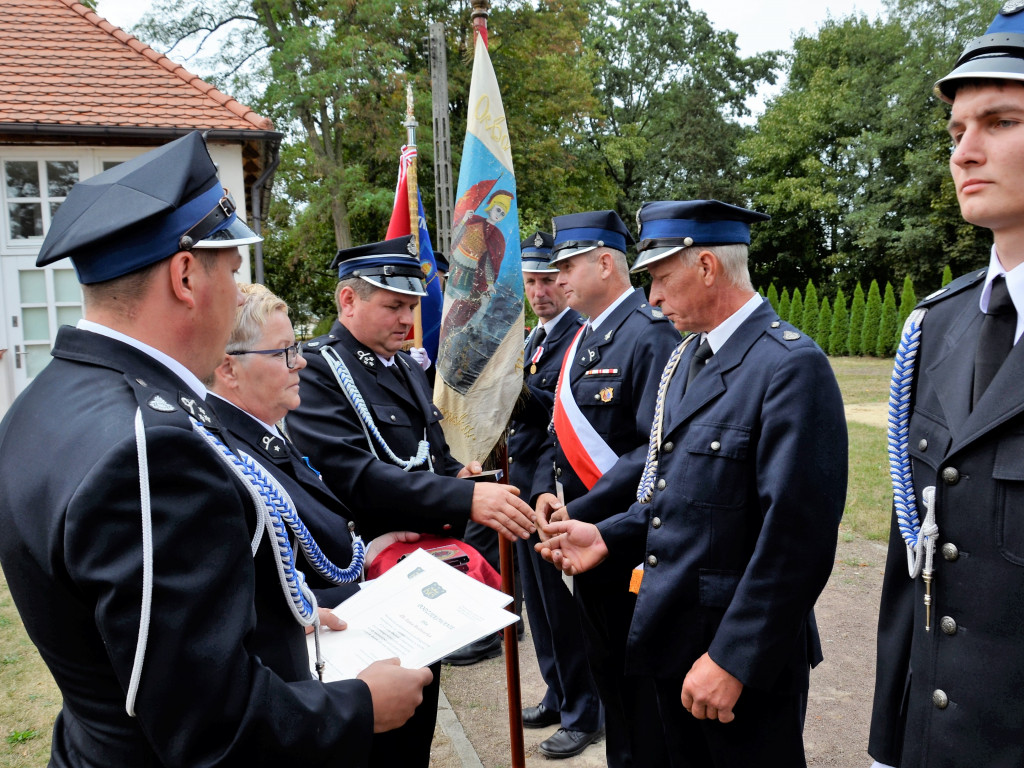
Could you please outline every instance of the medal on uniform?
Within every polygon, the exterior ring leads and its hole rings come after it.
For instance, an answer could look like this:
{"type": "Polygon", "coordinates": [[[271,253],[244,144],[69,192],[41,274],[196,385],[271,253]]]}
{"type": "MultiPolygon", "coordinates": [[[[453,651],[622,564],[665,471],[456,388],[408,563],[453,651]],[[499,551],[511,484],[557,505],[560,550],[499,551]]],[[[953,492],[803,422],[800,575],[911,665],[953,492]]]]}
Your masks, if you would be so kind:
{"type": "Polygon", "coordinates": [[[540,360],[543,353],[544,347],[539,345],[531,358],[530,374],[536,374],[537,370],[537,364],[540,360]]]}

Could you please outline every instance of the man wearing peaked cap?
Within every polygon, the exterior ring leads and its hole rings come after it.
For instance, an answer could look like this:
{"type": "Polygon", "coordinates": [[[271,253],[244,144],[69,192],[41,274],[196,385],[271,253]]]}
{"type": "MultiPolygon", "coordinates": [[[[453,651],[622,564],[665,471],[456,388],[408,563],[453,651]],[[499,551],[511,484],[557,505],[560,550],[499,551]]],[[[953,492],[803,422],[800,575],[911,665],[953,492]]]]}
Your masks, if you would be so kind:
{"type": "Polygon", "coordinates": [[[252,477],[235,463],[235,448],[205,404],[203,383],[222,358],[241,297],[233,273],[242,265],[238,245],[259,240],[237,217],[199,135],[192,134],[76,185],[57,212],[39,255],[41,265],[69,256],[83,284],[84,318],[76,328],[60,328],[49,365],[33,380],[0,425],[0,561],[28,632],[61,688],[64,704],[52,732],[53,765],[336,764],[339,754],[364,765],[372,732],[400,726],[414,711],[430,673],[377,663],[355,680],[323,685],[311,678],[302,623],[313,621],[316,605],[291,581],[279,579],[271,542],[261,537],[253,555],[253,534],[262,525],[252,501],[252,477]]]}
{"type": "MultiPolygon", "coordinates": [[[[599,732],[603,726],[602,708],[585,653],[581,652],[583,641],[579,610],[557,571],[544,561],[533,547],[539,538],[535,535],[517,545],[524,600],[529,614],[531,632],[542,677],[547,687],[542,702],[523,711],[524,726],[538,728],[559,723],[563,730],[588,734],[599,732]]],[[[556,283],[558,270],[548,264],[554,240],[549,233],[537,231],[521,241],[522,267],[526,297],[538,318],[538,324],[527,338],[524,351],[524,379],[529,395],[512,422],[509,443],[509,466],[511,483],[525,489],[531,488],[536,473],[538,456],[548,439],[548,429],[552,416],[554,394],[563,357],[569,345],[583,323],[580,314],[568,306],[564,293],[556,283]]],[[[558,745],[546,744],[544,748],[552,752],[558,745]]]]}
{"type": "MultiPolygon", "coordinates": [[[[412,251],[411,236],[340,250],[332,263],[340,278],[334,294],[338,317],[328,333],[304,344],[305,367],[300,373],[300,405],[286,417],[290,436],[335,495],[346,503],[363,536],[368,539],[396,530],[463,538],[468,524],[482,524],[513,540],[533,533],[530,506],[517,497],[515,487],[463,479],[482,470],[478,461],[464,467],[450,453],[424,371],[402,347],[413,322],[413,312],[425,290],[421,268],[412,251]]],[[[385,757],[374,744],[374,764],[383,765],[428,766],[439,689],[436,676],[412,722],[406,726],[403,738],[389,740],[385,757]]],[[[494,640],[487,653],[500,655],[500,641],[494,640]]]]}
{"type": "Polygon", "coordinates": [[[805,766],[802,733],[810,668],[822,658],[812,608],[831,571],[848,478],[844,407],[828,361],[816,344],[782,321],[752,288],[746,264],[751,225],[767,216],[713,200],[645,203],[638,216],[642,228],[636,268],[648,270],[652,279],[650,298],[678,328],[696,332],[677,348],[662,375],[642,478],[630,508],[591,525],[575,520],[550,525],[546,554],[570,574],[622,564],[637,566],[631,588],[637,595],[626,653],[626,673],[653,681],[670,766],[741,768],[753,765],[805,766]]]}
{"type": "Polygon", "coordinates": [[[1024,399],[1020,385],[1024,372],[1024,203],[1020,181],[1024,168],[1024,2],[1004,2],[986,34],[969,43],[949,74],[937,81],[934,94],[951,105],[948,129],[954,147],[948,163],[964,220],[992,231],[993,244],[988,263],[923,299],[908,320],[893,376],[902,397],[889,414],[898,435],[889,443],[894,489],[893,515],[878,626],[876,679],[869,751],[878,764],[896,766],[1024,765],[1020,712],[1024,704],[1024,657],[1024,604],[1017,598],[1024,589],[1024,473],[1021,469],[1024,399]]]}
{"type": "MultiPolygon", "coordinates": [[[[563,359],[553,410],[554,441],[549,440],[538,460],[533,489],[539,521],[565,516],[595,522],[627,509],[640,477],[660,372],[680,336],[648,301],[642,290],[630,287],[625,251],[633,239],[617,214],[610,210],[555,216],[551,265],[558,268],[557,285],[565,292],[569,306],[588,316],[588,323],[575,335],[563,359]]],[[[628,592],[630,567],[608,568],[575,581],[573,588],[584,619],[584,632],[591,669],[605,708],[607,760],[610,766],[663,765],[664,754],[651,748],[660,746],[659,734],[647,730],[658,725],[652,694],[640,682],[623,676],[625,643],[635,600],[628,592]]],[[[583,749],[590,737],[564,729],[541,747],[545,754],[559,758],[583,749]]]]}

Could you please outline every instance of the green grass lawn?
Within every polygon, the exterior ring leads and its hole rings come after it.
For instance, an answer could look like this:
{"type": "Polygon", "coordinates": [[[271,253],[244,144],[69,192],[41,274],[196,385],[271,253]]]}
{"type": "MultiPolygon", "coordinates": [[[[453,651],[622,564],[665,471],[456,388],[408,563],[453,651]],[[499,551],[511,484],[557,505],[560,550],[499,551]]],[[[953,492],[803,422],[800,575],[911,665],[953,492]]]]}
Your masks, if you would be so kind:
{"type": "MultiPolygon", "coordinates": [[[[0,768],[33,768],[47,764],[52,724],[61,703],[60,694],[36,650],[26,635],[8,590],[6,580],[0,577],[0,692],[0,768]]],[[[849,427],[850,453],[850,473],[846,506],[840,536],[885,540],[889,534],[890,494],[884,428],[850,422],[849,427]]],[[[891,361],[866,358],[833,358],[832,362],[845,402],[849,404],[881,403],[886,401],[891,361]]]]}

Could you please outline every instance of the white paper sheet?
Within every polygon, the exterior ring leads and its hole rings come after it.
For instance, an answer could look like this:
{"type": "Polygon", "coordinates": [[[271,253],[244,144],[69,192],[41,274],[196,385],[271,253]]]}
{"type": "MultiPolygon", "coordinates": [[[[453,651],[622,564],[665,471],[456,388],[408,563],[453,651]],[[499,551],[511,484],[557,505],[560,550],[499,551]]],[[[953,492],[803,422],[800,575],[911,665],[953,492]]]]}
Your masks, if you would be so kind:
{"type": "MultiPolygon", "coordinates": [[[[345,631],[320,630],[321,652],[326,665],[323,678],[325,682],[353,678],[376,660],[398,657],[403,668],[417,668],[427,666],[458,649],[517,621],[516,615],[504,609],[512,597],[484,585],[419,548],[375,580],[365,583],[360,591],[335,608],[333,612],[348,623],[345,631]]],[[[315,660],[314,638],[310,634],[307,640],[312,670],[315,660]]]]}

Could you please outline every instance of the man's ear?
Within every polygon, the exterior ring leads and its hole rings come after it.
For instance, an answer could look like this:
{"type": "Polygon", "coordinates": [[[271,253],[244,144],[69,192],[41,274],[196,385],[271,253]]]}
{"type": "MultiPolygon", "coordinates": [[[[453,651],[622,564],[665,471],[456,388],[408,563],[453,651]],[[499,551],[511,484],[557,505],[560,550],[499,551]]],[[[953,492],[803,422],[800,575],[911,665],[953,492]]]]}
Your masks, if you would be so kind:
{"type": "Polygon", "coordinates": [[[339,289],[337,297],[337,303],[339,311],[339,317],[351,316],[355,302],[360,299],[351,286],[346,285],[339,289]]]}
{"type": "Polygon", "coordinates": [[[194,254],[188,251],[179,251],[170,258],[169,267],[169,276],[171,283],[171,290],[176,299],[184,303],[190,308],[195,306],[195,277],[196,271],[202,268],[194,254]]]}
{"type": "Polygon", "coordinates": [[[720,265],[717,256],[709,250],[703,250],[698,254],[697,261],[702,281],[707,286],[713,285],[720,271],[720,265]]]}

